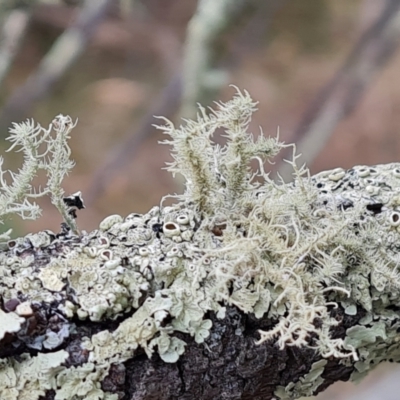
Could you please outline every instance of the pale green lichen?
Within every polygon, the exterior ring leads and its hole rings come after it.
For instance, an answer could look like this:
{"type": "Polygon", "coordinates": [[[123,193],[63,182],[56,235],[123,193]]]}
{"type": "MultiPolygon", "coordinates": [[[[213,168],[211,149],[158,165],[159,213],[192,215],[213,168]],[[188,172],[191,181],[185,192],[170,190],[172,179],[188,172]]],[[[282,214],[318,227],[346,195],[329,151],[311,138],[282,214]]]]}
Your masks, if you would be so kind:
{"type": "MultiPolygon", "coordinates": [[[[227,305],[232,305],[259,318],[266,316],[277,323],[269,330],[260,331],[260,344],[273,339],[280,348],[287,346],[303,346],[314,349],[322,357],[299,381],[277,389],[278,398],[293,398],[314,393],[323,382],[323,371],[328,357],[341,358],[342,365],[356,365],[351,379],[357,380],[383,359],[400,360],[400,345],[397,332],[400,326],[395,308],[399,306],[400,284],[398,246],[400,239],[400,163],[371,167],[355,167],[347,171],[339,168],[310,177],[307,168],[298,168],[293,159],[294,183],[276,183],[265,173],[263,163],[285,146],[275,138],[254,138],[247,131],[251,115],[256,106],[247,93],[238,92],[232,101],[217,104],[217,109],[207,114],[202,108],[198,119],[178,128],[168,122],[164,128],[171,138],[174,160],[171,170],[184,174],[187,187],[174,206],[153,208],[147,214],[113,215],[104,219],[97,230],[77,236],[67,233],[60,239],[50,232],[9,241],[7,251],[0,253],[0,295],[4,302],[17,298],[25,301],[55,304],[68,321],[75,317],[97,322],[127,316],[113,331],[105,329],[83,340],[83,347],[89,354],[88,362],[76,367],[58,366],[42,378],[22,381],[18,374],[13,378],[0,378],[0,389],[12,396],[30,385],[35,396],[50,388],[56,391],[56,399],[112,399],[112,395],[103,391],[99,383],[107,374],[112,363],[122,363],[132,358],[139,346],[150,356],[156,351],[165,362],[176,362],[185,350],[185,342],[175,336],[176,331],[186,333],[202,344],[209,336],[213,324],[205,315],[211,312],[224,319],[227,305]],[[347,330],[345,339],[333,337],[332,332],[340,322],[334,316],[334,310],[340,307],[349,316],[355,316],[360,308],[366,312],[358,325],[347,330]],[[225,132],[227,143],[222,147],[212,142],[212,136],[217,129],[225,132]],[[37,263],[37,253],[48,254],[47,262],[37,263]],[[249,161],[258,160],[259,171],[251,170],[249,161]]],[[[50,350],[62,345],[67,337],[61,330],[56,336],[51,331],[33,348],[50,350]]],[[[14,368],[15,360],[3,362],[3,369],[14,368]]],[[[28,356],[25,368],[34,368],[28,356]]],[[[17,335],[22,322],[12,330],[17,335]]]]}
{"type": "MultiPolygon", "coordinates": [[[[70,149],[67,143],[71,131],[75,125],[69,116],[58,115],[47,130],[29,120],[20,124],[14,123],[10,131],[10,136],[7,138],[12,144],[8,151],[23,151],[23,164],[18,173],[2,170],[3,158],[0,158],[0,221],[12,214],[16,214],[25,219],[35,219],[40,215],[41,211],[39,207],[33,200],[45,195],[49,195],[52,202],[58,209],[69,226],[77,233],[76,225],[69,208],[63,200],[64,192],[61,186],[62,180],[70,171],[75,164],[70,159],[70,149]],[[31,183],[40,171],[44,171],[47,176],[47,184],[42,188],[34,188],[31,183]],[[7,182],[7,171],[11,177],[11,183],[7,182]]],[[[2,240],[9,238],[10,231],[0,236],[2,240]]]]}
{"type": "Polygon", "coordinates": [[[175,161],[168,168],[172,173],[182,173],[186,181],[186,191],[183,199],[189,199],[195,203],[200,211],[214,214],[216,209],[225,210],[235,208],[236,212],[240,211],[235,207],[243,205],[236,201],[245,196],[245,192],[254,190],[254,185],[251,181],[249,162],[253,159],[257,159],[263,164],[262,159],[274,157],[283,146],[276,138],[265,138],[261,134],[255,142],[252,135],[246,131],[253,112],[256,110],[256,104],[250,97],[247,92],[243,93],[239,92],[229,103],[217,103],[217,109],[211,109],[208,115],[204,108],[200,106],[197,121],[186,120],[186,125],[176,128],[170,121],[166,120],[166,126],[156,126],[172,138],[163,142],[173,146],[172,155],[175,161]],[[228,141],[227,146],[221,147],[212,143],[212,136],[216,130],[222,128],[228,141]]]}
{"type": "Polygon", "coordinates": [[[306,374],[296,383],[292,382],[286,387],[278,386],[277,390],[275,391],[275,395],[281,400],[290,400],[296,398],[307,396],[312,396],[318,388],[325,380],[320,376],[324,372],[324,368],[327,363],[327,360],[323,359],[312,364],[310,371],[306,374]]]}
{"type": "Polygon", "coordinates": [[[52,389],[56,388],[56,377],[58,373],[64,369],[61,365],[69,356],[68,352],[61,350],[56,352],[45,354],[39,354],[35,357],[31,357],[27,354],[23,354],[18,361],[12,359],[8,360],[0,360],[0,392],[3,400],[33,400],[45,395],[46,390],[52,389]]]}
{"type": "Polygon", "coordinates": [[[106,399],[111,400],[113,399],[118,400],[118,395],[109,396],[105,397],[105,394],[101,388],[100,382],[106,376],[107,372],[106,370],[100,368],[96,368],[93,363],[86,363],[84,365],[67,369],[64,368],[57,376],[56,386],[57,388],[56,400],[69,400],[75,398],[82,398],[86,400],[91,400],[106,399]]]}

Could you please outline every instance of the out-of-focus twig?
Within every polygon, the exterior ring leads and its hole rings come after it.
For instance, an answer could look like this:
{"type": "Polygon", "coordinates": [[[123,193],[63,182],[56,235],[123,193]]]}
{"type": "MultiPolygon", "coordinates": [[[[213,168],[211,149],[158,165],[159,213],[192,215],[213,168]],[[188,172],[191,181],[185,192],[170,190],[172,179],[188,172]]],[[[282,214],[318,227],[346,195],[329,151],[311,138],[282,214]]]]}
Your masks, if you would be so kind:
{"type": "MultiPolygon", "coordinates": [[[[362,95],[397,49],[400,38],[400,2],[396,0],[388,0],[381,14],[368,30],[361,37],[342,66],[333,78],[321,91],[306,113],[294,134],[291,140],[296,143],[297,151],[303,155],[301,159],[309,165],[323,147],[339,122],[350,114],[358,104],[362,95]]],[[[291,167],[283,162],[279,169],[280,175],[286,179],[290,177],[291,167]]]]}
{"type": "Polygon", "coordinates": [[[178,71],[163,90],[145,115],[142,119],[139,127],[133,126],[128,129],[129,134],[126,139],[119,144],[109,155],[107,160],[95,173],[92,180],[91,186],[85,196],[85,203],[89,205],[93,203],[104,191],[118,171],[122,170],[125,165],[130,162],[135,151],[146,137],[150,136],[154,129],[152,125],[157,122],[154,116],[162,115],[169,118],[174,114],[180,105],[182,85],[181,78],[181,72],[178,71]]]}
{"type": "Polygon", "coordinates": [[[1,111],[0,118],[0,127],[8,126],[10,122],[21,119],[29,110],[34,102],[42,98],[51,91],[53,85],[67,72],[70,67],[79,57],[83,52],[89,40],[97,27],[104,17],[109,6],[114,0],[86,0],[81,11],[76,20],[57,40],[50,50],[41,61],[37,69],[30,75],[25,83],[14,92],[6,102],[1,111]]]}
{"type": "Polygon", "coordinates": [[[6,17],[2,25],[0,43],[0,87],[18,51],[21,42],[25,34],[31,18],[31,10],[28,8],[23,8],[10,11],[6,17]]]}
{"type": "Polygon", "coordinates": [[[180,113],[181,117],[190,118],[196,115],[197,109],[196,104],[199,102],[208,102],[205,97],[209,97],[210,91],[214,92],[226,83],[226,76],[222,71],[218,71],[215,67],[215,60],[218,54],[216,46],[217,42],[221,35],[242,13],[244,8],[250,2],[243,0],[199,0],[197,9],[188,26],[183,58],[183,82],[182,103],[180,113]]]}

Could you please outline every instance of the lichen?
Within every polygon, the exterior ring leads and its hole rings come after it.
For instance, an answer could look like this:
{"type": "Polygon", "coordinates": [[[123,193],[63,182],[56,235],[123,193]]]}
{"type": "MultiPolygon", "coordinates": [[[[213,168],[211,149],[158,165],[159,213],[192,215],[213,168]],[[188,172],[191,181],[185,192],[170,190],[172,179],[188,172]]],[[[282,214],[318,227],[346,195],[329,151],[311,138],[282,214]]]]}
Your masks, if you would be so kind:
{"type": "Polygon", "coordinates": [[[277,390],[275,391],[275,395],[281,400],[290,400],[296,398],[307,396],[312,396],[318,388],[324,381],[324,380],[321,376],[327,363],[327,360],[323,359],[312,364],[311,369],[308,373],[303,376],[298,382],[292,382],[286,387],[278,386],[277,390]]]}
{"type": "Polygon", "coordinates": [[[361,166],[346,170],[339,168],[310,177],[307,168],[298,168],[293,155],[293,183],[275,183],[264,170],[264,163],[286,146],[276,138],[267,138],[261,135],[255,140],[248,130],[251,115],[257,106],[246,92],[238,92],[231,102],[217,104],[217,109],[208,113],[201,107],[198,119],[178,128],[168,121],[163,129],[170,137],[174,160],[169,169],[183,174],[186,180],[185,192],[175,197],[175,205],[153,207],[147,214],[112,215],[104,219],[97,230],[79,235],[68,229],[56,235],[49,231],[9,241],[6,251],[0,252],[0,296],[9,309],[0,313],[0,322],[11,320],[14,325],[6,331],[29,348],[47,352],[41,356],[60,355],[53,367],[44,369],[40,377],[32,376],[36,358],[27,355],[22,363],[13,359],[3,360],[0,390],[10,398],[20,399],[28,386],[34,400],[51,388],[56,391],[56,399],[113,399],[112,395],[102,389],[100,384],[113,364],[119,364],[133,358],[140,347],[150,357],[156,351],[164,362],[173,363],[184,353],[186,344],[176,333],[187,333],[198,343],[206,342],[212,329],[209,312],[223,320],[227,306],[234,306],[245,313],[252,313],[258,318],[268,316],[276,325],[259,332],[258,345],[273,339],[280,348],[295,346],[311,348],[321,357],[299,381],[277,389],[277,398],[293,398],[314,393],[323,382],[323,373],[327,358],[339,358],[343,365],[355,365],[352,380],[358,379],[385,358],[400,362],[400,346],[397,335],[400,324],[395,310],[399,305],[400,281],[398,247],[400,239],[400,163],[371,167],[361,166]],[[75,318],[97,322],[118,321],[116,327],[99,331],[83,339],[82,348],[88,355],[87,360],[75,366],[64,365],[67,356],[62,348],[73,329],[75,318]],[[26,334],[36,311],[47,306],[57,313],[57,326],[30,340],[26,334]],[[358,324],[340,336],[334,336],[333,331],[341,322],[336,313],[339,308],[348,316],[355,316],[362,309],[365,314],[358,324]],[[221,129],[228,140],[224,146],[213,143],[212,135],[221,129]],[[19,303],[25,304],[19,316],[13,312],[19,303]],[[257,161],[258,170],[251,169],[251,160],[257,161]],[[26,371],[25,378],[19,372],[22,364],[26,371]],[[31,316],[27,304],[34,311],[31,316]]]}
{"type": "MultiPolygon", "coordinates": [[[[71,131],[76,125],[69,116],[58,115],[47,130],[36,124],[32,119],[20,124],[14,123],[8,139],[12,144],[8,151],[23,151],[24,161],[17,174],[2,169],[4,159],[0,157],[0,219],[1,223],[9,215],[16,214],[25,219],[35,219],[40,215],[41,211],[39,207],[33,200],[45,195],[49,195],[53,203],[57,208],[70,228],[77,234],[77,229],[74,218],[74,208],[68,204],[68,198],[64,198],[64,191],[61,186],[63,178],[68,174],[75,164],[70,158],[70,149],[67,143],[71,131]],[[41,170],[47,175],[47,184],[42,188],[36,188],[32,187],[32,181],[41,170]],[[11,183],[7,183],[7,171],[11,178],[11,183]]],[[[0,240],[8,240],[11,230],[0,235],[0,240]]],[[[79,203],[78,208],[84,208],[83,203],[79,203]]]]}

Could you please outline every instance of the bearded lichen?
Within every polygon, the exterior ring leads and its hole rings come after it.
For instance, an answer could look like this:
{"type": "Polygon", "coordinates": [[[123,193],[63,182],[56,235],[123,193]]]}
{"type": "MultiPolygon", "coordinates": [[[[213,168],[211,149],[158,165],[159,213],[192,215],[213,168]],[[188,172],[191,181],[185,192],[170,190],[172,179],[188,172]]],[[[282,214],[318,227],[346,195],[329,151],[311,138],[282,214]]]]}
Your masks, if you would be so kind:
{"type": "Polygon", "coordinates": [[[48,231],[9,241],[7,250],[0,252],[0,295],[5,308],[0,314],[0,324],[15,342],[39,352],[38,356],[25,355],[23,359],[3,358],[0,368],[0,391],[15,400],[34,387],[30,399],[35,400],[47,390],[54,390],[56,399],[118,399],[116,395],[108,392],[100,384],[113,365],[119,365],[132,358],[141,348],[149,357],[156,352],[165,363],[175,363],[185,351],[186,343],[177,333],[189,334],[198,343],[207,342],[212,328],[211,313],[224,320],[228,306],[233,306],[260,319],[267,316],[274,325],[259,331],[258,345],[272,340],[281,349],[291,346],[313,349],[320,358],[300,380],[277,388],[276,397],[283,399],[314,394],[324,382],[324,370],[328,359],[340,359],[342,366],[354,366],[352,380],[358,380],[379,362],[385,360],[400,361],[400,346],[397,332],[400,327],[398,315],[400,283],[399,263],[400,223],[400,164],[355,167],[348,170],[338,168],[311,177],[306,167],[298,168],[293,156],[293,183],[274,182],[264,170],[264,163],[286,146],[277,138],[255,137],[247,131],[256,104],[246,92],[238,92],[230,102],[218,104],[210,111],[200,108],[197,121],[185,121],[185,125],[176,127],[169,121],[159,128],[168,134],[174,160],[169,169],[184,176],[186,181],[185,193],[175,196],[175,205],[153,207],[147,214],[112,215],[104,219],[95,231],[78,235],[68,230],[56,235],[48,231]],[[112,321],[114,328],[97,330],[93,335],[83,338],[80,348],[84,355],[78,364],[68,364],[65,347],[77,320],[96,322],[112,321]],[[31,321],[44,309],[53,311],[56,328],[34,336],[31,321]],[[338,309],[348,317],[363,312],[357,324],[339,336],[335,331],[342,321],[338,309]],[[24,379],[19,371],[27,371],[24,376],[31,376],[41,355],[44,363],[52,354],[59,358],[38,376],[24,379]],[[220,130],[227,139],[224,146],[213,143],[213,134],[220,130]],[[21,302],[33,312],[13,313],[21,302]],[[259,167],[256,171],[249,166],[253,159],[259,167]]]}
{"type": "MultiPolygon", "coordinates": [[[[76,125],[69,116],[58,115],[47,129],[35,124],[33,120],[28,120],[20,124],[14,123],[8,139],[12,144],[7,151],[23,152],[23,165],[16,174],[2,169],[3,158],[0,158],[0,219],[2,223],[7,216],[15,214],[25,219],[36,219],[42,211],[33,200],[49,194],[52,202],[57,208],[70,228],[77,234],[77,229],[71,209],[63,197],[64,193],[61,184],[64,178],[74,166],[74,162],[70,158],[70,149],[67,143],[71,131],[76,125]],[[34,187],[32,182],[41,170],[47,175],[47,184],[43,187],[34,187]],[[12,182],[7,182],[7,172],[12,182]]],[[[7,240],[11,231],[1,234],[0,239],[7,240]]]]}

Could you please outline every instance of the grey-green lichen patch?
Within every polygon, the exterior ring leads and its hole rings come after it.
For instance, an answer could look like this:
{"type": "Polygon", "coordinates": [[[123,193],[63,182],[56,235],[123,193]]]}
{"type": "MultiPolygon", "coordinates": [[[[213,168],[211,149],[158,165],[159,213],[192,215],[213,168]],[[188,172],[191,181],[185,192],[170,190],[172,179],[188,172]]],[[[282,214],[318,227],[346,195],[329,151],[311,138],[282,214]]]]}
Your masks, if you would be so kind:
{"type": "Polygon", "coordinates": [[[292,382],[286,387],[279,386],[274,394],[281,400],[288,400],[306,396],[312,396],[318,388],[325,380],[320,376],[324,372],[324,368],[327,363],[327,360],[323,359],[312,364],[310,371],[306,374],[296,383],[292,382]]]}
{"type": "MultiPolygon", "coordinates": [[[[206,342],[213,324],[206,316],[209,311],[224,319],[226,306],[233,305],[245,313],[254,313],[257,318],[266,316],[276,323],[270,330],[260,331],[259,344],[273,339],[281,350],[287,346],[305,346],[313,349],[322,357],[299,381],[278,389],[277,396],[292,398],[313,393],[322,384],[327,357],[342,359],[341,363],[355,367],[352,378],[357,379],[385,358],[400,362],[400,345],[397,337],[400,282],[399,266],[400,220],[400,164],[332,170],[310,177],[306,168],[298,168],[293,160],[294,182],[287,184],[273,182],[264,170],[264,162],[279,152],[284,146],[278,139],[261,136],[256,140],[247,131],[251,115],[256,105],[247,93],[238,93],[230,102],[222,103],[208,114],[201,108],[198,121],[187,121],[185,126],[177,128],[169,122],[162,128],[170,136],[174,160],[170,170],[184,174],[187,188],[174,205],[153,207],[147,214],[113,215],[104,219],[97,230],[79,236],[68,230],[58,235],[47,232],[9,241],[8,250],[0,253],[0,295],[5,304],[28,302],[31,307],[56,307],[58,325],[31,343],[18,330],[29,331],[29,319],[17,321],[16,339],[38,350],[55,351],[64,345],[74,326],[68,323],[73,318],[98,322],[122,319],[115,328],[103,330],[83,339],[82,350],[88,354],[87,360],[76,366],[58,365],[56,372],[50,372],[40,381],[23,383],[42,390],[55,389],[57,399],[109,399],[114,398],[102,390],[100,384],[112,365],[132,359],[140,346],[150,357],[156,351],[165,362],[176,362],[185,350],[185,341],[175,336],[176,332],[188,333],[198,343],[206,342]],[[355,317],[361,309],[365,314],[358,325],[339,335],[333,334],[342,321],[334,317],[337,309],[343,310],[346,317],[355,317]],[[222,147],[212,142],[213,132],[221,129],[226,133],[227,145],[222,147]],[[256,172],[248,166],[253,159],[259,164],[256,172]]],[[[0,388],[14,393],[22,387],[17,376],[13,384],[0,382],[0,388]]],[[[0,319],[14,318],[10,310],[0,315],[0,319]]],[[[4,368],[17,361],[6,360],[4,368]]]]}
{"type": "Polygon", "coordinates": [[[56,400],[68,400],[76,398],[81,398],[89,400],[107,399],[108,400],[118,400],[118,396],[104,393],[100,383],[104,378],[108,372],[103,368],[98,368],[92,363],[86,363],[79,367],[65,368],[57,375],[55,388],[57,388],[56,400]]]}
{"type": "Polygon", "coordinates": [[[55,400],[71,400],[75,399],[96,400],[102,399],[107,400],[118,400],[118,396],[114,394],[104,392],[100,386],[100,381],[106,376],[107,372],[104,368],[97,368],[93,363],[86,363],[79,367],[67,368],[63,366],[69,355],[67,351],[61,350],[57,352],[42,354],[32,357],[27,354],[23,354],[18,361],[11,359],[4,359],[0,360],[0,391],[2,400],[37,400],[40,396],[44,396],[48,390],[52,390],[56,391],[55,400]]]}
{"type": "Polygon", "coordinates": [[[18,361],[11,359],[10,360],[4,359],[0,360],[0,392],[3,400],[24,400],[37,399],[41,396],[45,395],[46,390],[52,389],[56,387],[56,375],[63,369],[62,365],[68,357],[68,353],[63,350],[57,352],[45,354],[39,354],[35,357],[31,357],[27,354],[23,354],[18,361]]]}
{"type": "Polygon", "coordinates": [[[368,344],[375,343],[378,338],[386,339],[385,326],[384,322],[380,322],[375,324],[374,324],[369,328],[360,325],[347,329],[346,336],[345,345],[354,348],[360,348],[368,344]]]}

